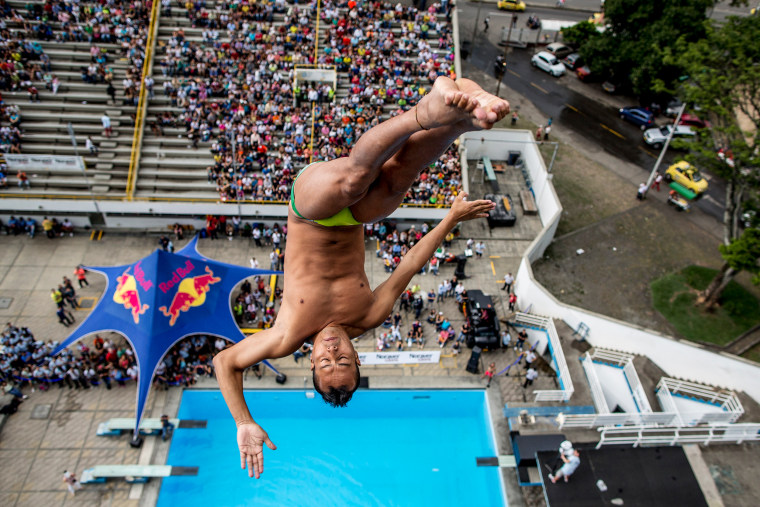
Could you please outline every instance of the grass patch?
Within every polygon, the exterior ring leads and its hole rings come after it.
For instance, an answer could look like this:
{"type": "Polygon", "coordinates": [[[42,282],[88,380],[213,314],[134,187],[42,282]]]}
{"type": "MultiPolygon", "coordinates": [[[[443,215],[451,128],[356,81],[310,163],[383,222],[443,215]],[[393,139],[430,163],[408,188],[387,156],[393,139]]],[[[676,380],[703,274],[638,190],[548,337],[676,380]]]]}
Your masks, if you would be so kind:
{"type": "Polygon", "coordinates": [[[722,295],[720,308],[711,313],[704,312],[694,306],[698,291],[704,290],[716,274],[718,270],[696,266],[690,266],[677,273],[671,273],[651,282],[653,306],[686,338],[693,341],[710,343],[722,346],[727,344],[760,321],[760,303],[755,296],[734,281],[730,282],[722,295]]]}

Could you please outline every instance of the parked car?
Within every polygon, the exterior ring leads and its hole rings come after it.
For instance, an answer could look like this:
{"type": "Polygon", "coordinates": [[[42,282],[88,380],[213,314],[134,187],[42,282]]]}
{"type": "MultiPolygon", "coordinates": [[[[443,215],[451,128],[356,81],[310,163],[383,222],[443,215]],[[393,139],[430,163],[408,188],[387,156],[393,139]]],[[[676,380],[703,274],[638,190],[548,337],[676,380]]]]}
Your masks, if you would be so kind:
{"type": "Polygon", "coordinates": [[[580,67],[582,61],[579,53],[571,53],[561,60],[562,62],[568,69],[573,70],[580,67]]]}
{"type": "Polygon", "coordinates": [[[590,69],[587,65],[583,65],[575,69],[577,77],[582,81],[586,81],[587,82],[592,80],[592,75],[590,69]]]}
{"type": "Polygon", "coordinates": [[[521,0],[499,0],[497,4],[498,9],[504,10],[517,11],[524,12],[526,8],[526,4],[521,0]]]}
{"type": "Polygon", "coordinates": [[[672,165],[667,169],[664,177],[667,182],[674,181],[698,195],[705,193],[708,188],[708,181],[703,177],[698,169],[687,162],[682,160],[672,165]]]}
{"type": "Polygon", "coordinates": [[[533,56],[531,60],[532,65],[551,74],[552,76],[557,77],[562,76],[565,72],[565,68],[553,54],[545,51],[541,51],[533,56]]]}
{"type": "MultiPolygon", "coordinates": [[[[665,126],[648,129],[643,133],[644,142],[656,149],[661,149],[673,129],[673,125],[665,125],[665,126]]],[[[690,126],[682,125],[677,125],[673,134],[673,139],[679,138],[687,140],[693,139],[696,134],[690,126]]]]}
{"type": "Polygon", "coordinates": [[[680,125],[691,126],[697,128],[710,128],[710,123],[701,119],[695,115],[684,113],[681,117],[679,123],[680,125]]]}
{"type": "Polygon", "coordinates": [[[653,126],[654,124],[654,115],[649,111],[640,107],[624,107],[619,110],[620,118],[640,127],[642,131],[653,126]]]}
{"type": "Polygon", "coordinates": [[[547,45],[545,51],[550,53],[559,59],[563,58],[570,54],[574,51],[571,47],[559,42],[555,42],[547,45]]]}

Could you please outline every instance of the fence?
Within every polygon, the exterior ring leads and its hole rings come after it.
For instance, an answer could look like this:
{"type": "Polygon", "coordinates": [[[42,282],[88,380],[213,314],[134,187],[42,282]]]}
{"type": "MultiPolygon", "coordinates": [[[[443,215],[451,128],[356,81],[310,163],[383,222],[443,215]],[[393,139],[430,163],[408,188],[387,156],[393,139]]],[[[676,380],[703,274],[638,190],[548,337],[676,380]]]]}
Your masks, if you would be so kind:
{"type": "Polygon", "coordinates": [[[683,426],[690,426],[703,423],[735,423],[744,413],[743,407],[737,396],[732,392],[696,383],[671,378],[663,377],[657,385],[656,392],[663,409],[668,411],[677,412],[683,426]],[[720,407],[721,411],[680,410],[672,396],[682,396],[697,402],[705,403],[720,407]]]}
{"type": "Polygon", "coordinates": [[[600,440],[596,448],[612,444],[637,446],[642,445],[665,445],[702,444],[707,445],[711,443],[741,443],[745,441],[760,441],[760,423],[748,423],[746,424],[726,424],[697,427],[661,427],[639,426],[619,428],[613,427],[599,428],[600,440]]]}
{"type": "Polygon", "coordinates": [[[636,426],[654,425],[677,426],[680,421],[677,413],[673,412],[654,412],[648,413],[631,412],[627,413],[615,413],[584,415],[560,414],[557,418],[559,429],[566,428],[598,428],[604,426],[635,425],[636,426]]]}
{"type": "Polygon", "coordinates": [[[594,404],[598,413],[609,413],[610,411],[594,366],[590,355],[588,352],[581,357],[581,364],[586,374],[592,397],[594,404]]]}
{"type": "Polygon", "coordinates": [[[535,396],[535,401],[567,401],[571,398],[574,391],[573,385],[558,335],[552,319],[520,312],[517,312],[514,318],[515,324],[523,326],[538,327],[546,332],[549,342],[550,352],[554,361],[559,378],[561,390],[538,390],[534,392],[535,396]]]}

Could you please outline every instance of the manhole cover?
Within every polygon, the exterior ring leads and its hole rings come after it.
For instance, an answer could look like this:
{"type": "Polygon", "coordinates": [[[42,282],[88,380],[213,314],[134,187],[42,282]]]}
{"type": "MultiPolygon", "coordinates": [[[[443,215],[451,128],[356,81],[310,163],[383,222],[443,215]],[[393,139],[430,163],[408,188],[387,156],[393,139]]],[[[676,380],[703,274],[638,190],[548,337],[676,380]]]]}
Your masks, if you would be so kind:
{"type": "Polygon", "coordinates": [[[0,297],[0,309],[8,309],[10,306],[13,300],[13,298],[5,297],[0,297]]]}
{"type": "Polygon", "coordinates": [[[52,404],[38,404],[34,406],[31,415],[31,419],[48,419],[52,408],[52,404]]]}
{"type": "Polygon", "coordinates": [[[92,297],[83,297],[78,300],[79,309],[89,309],[93,307],[96,301],[96,299],[92,297]]]}

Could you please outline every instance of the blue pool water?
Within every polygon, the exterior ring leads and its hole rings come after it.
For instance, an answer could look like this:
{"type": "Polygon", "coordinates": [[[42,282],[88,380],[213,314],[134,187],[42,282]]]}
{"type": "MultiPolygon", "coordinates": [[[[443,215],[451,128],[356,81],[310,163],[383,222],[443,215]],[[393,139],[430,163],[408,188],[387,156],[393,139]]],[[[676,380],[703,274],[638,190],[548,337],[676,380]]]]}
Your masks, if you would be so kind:
{"type": "Polygon", "coordinates": [[[183,419],[204,419],[208,421],[207,429],[179,429],[174,432],[167,464],[178,466],[199,466],[198,476],[163,478],[158,507],[191,506],[314,506],[325,507],[337,505],[376,506],[505,506],[500,474],[497,467],[476,467],[476,457],[496,456],[484,391],[359,391],[346,409],[334,409],[326,405],[319,396],[307,399],[305,391],[249,391],[244,395],[254,417],[278,447],[275,452],[265,448],[265,471],[261,479],[250,478],[240,469],[235,426],[219,391],[184,391],[178,418],[183,419]]]}

